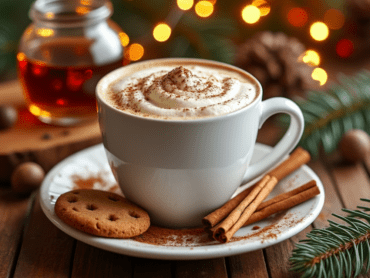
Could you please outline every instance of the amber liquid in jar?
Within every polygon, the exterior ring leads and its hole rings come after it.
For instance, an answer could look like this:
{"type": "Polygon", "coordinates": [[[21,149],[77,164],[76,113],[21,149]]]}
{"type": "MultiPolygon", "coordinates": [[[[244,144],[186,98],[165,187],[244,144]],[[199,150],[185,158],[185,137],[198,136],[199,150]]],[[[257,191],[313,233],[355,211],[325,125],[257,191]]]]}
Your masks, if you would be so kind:
{"type": "Polygon", "coordinates": [[[74,119],[87,119],[96,118],[96,107],[95,90],[97,82],[105,75],[111,71],[123,65],[123,58],[120,56],[118,60],[105,64],[99,65],[95,65],[87,43],[81,43],[81,40],[73,42],[68,39],[63,42],[44,44],[37,52],[32,54],[32,58],[28,57],[22,52],[18,53],[17,57],[18,63],[19,77],[24,88],[24,95],[29,111],[43,121],[52,123],[56,120],[61,119],[67,124],[73,123],[74,119]]]}

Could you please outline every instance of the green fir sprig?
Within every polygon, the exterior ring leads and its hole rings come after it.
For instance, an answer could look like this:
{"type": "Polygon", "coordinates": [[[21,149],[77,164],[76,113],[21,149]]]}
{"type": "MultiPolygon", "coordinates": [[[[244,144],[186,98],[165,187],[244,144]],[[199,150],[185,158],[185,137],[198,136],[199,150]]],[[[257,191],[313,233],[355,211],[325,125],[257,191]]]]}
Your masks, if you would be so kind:
{"type": "MultiPolygon", "coordinates": [[[[341,73],[338,77],[338,83],[331,86],[327,90],[319,91],[311,91],[307,93],[307,99],[294,100],[302,110],[305,122],[305,129],[299,144],[300,146],[309,151],[314,159],[318,156],[321,148],[328,154],[336,150],[341,139],[344,133],[352,129],[361,129],[370,134],[370,71],[363,71],[350,78],[341,73]]],[[[288,119],[283,116],[282,121],[286,123],[288,119]]]]}
{"type": "MultiPolygon", "coordinates": [[[[301,278],[316,277],[330,277],[334,278],[347,277],[356,277],[362,273],[368,272],[370,268],[370,246],[369,242],[370,234],[370,220],[369,207],[357,206],[358,210],[341,209],[346,212],[348,216],[332,215],[349,224],[344,225],[328,220],[329,224],[329,228],[319,229],[314,229],[306,235],[307,239],[302,240],[298,243],[293,251],[290,261],[292,265],[291,270],[302,274],[301,278]]],[[[369,203],[370,199],[360,199],[369,203]]]]}

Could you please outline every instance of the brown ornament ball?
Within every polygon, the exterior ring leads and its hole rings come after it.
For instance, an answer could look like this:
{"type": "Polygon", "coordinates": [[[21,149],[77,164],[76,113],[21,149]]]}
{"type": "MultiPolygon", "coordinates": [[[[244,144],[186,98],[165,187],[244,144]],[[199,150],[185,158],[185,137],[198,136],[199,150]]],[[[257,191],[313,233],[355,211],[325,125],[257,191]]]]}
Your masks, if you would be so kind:
{"type": "Polygon", "coordinates": [[[18,118],[18,113],[16,109],[14,107],[6,105],[0,105],[0,130],[6,129],[12,127],[16,122],[18,118]]]}
{"type": "Polygon", "coordinates": [[[14,191],[21,194],[28,194],[37,189],[41,184],[44,178],[45,174],[44,170],[39,164],[32,162],[26,162],[17,166],[14,170],[11,177],[11,186],[14,191]]]}
{"type": "Polygon", "coordinates": [[[352,162],[359,162],[364,160],[366,156],[370,154],[370,137],[365,131],[358,129],[353,129],[345,133],[342,138],[339,145],[339,149],[342,155],[347,161],[352,162]]]}

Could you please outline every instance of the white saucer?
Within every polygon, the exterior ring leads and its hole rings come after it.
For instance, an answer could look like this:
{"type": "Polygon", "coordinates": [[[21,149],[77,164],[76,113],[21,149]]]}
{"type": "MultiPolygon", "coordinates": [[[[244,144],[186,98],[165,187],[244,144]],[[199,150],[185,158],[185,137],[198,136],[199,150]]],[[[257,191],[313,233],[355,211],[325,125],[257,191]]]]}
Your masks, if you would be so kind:
{"type": "MultiPolygon", "coordinates": [[[[61,230],[72,237],[93,246],[109,251],[127,255],[146,258],[174,260],[206,259],[229,256],[248,252],[267,247],[285,240],[300,232],[313,222],[320,212],[324,203],[324,188],[318,177],[306,164],[280,182],[271,194],[273,196],[293,189],[315,178],[321,193],[317,196],[283,213],[278,217],[261,221],[240,229],[234,236],[237,240],[222,245],[214,242],[194,245],[179,246],[155,245],[140,242],[129,239],[112,239],[93,236],[79,231],[67,225],[58,218],[54,212],[54,204],[59,195],[72,189],[74,185],[72,179],[73,175],[87,178],[95,173],[103,173],[104,184],[95,184],[94,188],[107,190],[113,188],[116,183],[109,167],[102,143],[77,153],[62,161],[51,170],[43,181],[40,192],[40,201],[43,211],[53,224],[61,230]],[[275,224],[264,232],[263,228],[271,225],[275,224]],[[251,230],[255,226],[259,226],[259,230],[251,230]]],[[[251,163],[257,161],[270,152],[271,148],[257,143],[251,163]]]]}

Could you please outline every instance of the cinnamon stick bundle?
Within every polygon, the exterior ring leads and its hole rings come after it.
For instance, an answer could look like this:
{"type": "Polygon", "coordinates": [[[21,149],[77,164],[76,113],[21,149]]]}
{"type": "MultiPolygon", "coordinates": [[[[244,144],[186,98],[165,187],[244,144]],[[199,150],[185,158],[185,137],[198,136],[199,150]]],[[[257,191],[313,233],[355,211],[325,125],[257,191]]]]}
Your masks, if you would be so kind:
{"type": "Polygon", "coordinates": [[[218,225],[214,232],[214,236],[218,241],[225,242],[229,241],[231,237],[235,234],[236,231],[240,229],[243,225],[250,217],[257,208],[273,189],[278,182],[278,180],[274,177],[267,176],[263,178],[267,181],[261,186],[263,187],[258,194],[249,205],[243,206],[245,205],[240,205],[235,209],[233,211],[225,220],[218,225]],[[239,214],[238,218],[234,217],[234,214],[238,215],[239,214]]]}
{"type": "MultiPolygon", "coordinates": [[[[298,205],[320,194],[320,191],[316,184],[316,180],[312,180],[307,183],[297,188],[285,193],[280,194],[273,198],[267,201],[263,202],[243,225],[243,227],[267,218],[272,215],[286,210],[298,205]]],[[[217,227],[211,228],[205,227],[205,229],[212,237],[214,233],[217,227]]]]}
{"type": "Polygon", "coordinates": [[[219,209],[208,215],[202,220],[203,224],[209,229],[211,227],[214,232],[213,237],[221,242],[227,242],[234,235],[236,231],[246,223],[263,201],[274,188],[279,181],[291,173],[310,160],[310,156],[308,152],[299,147],[283,162],[267,174],[257,183],[250,188],[244,191],[232,199],[219,209]]]}
{"type": "Polygon", "coordinates": [[[294,190],[279,195],[273,198],[268,201],[263,202],[251,216],[242,226],[246,226],[264,219],[276,213],[289,209],[310,199],[315,196],[320,194],[320,191],[316,184],[316,180],[311,180],[311,181],[294,190]]]}

